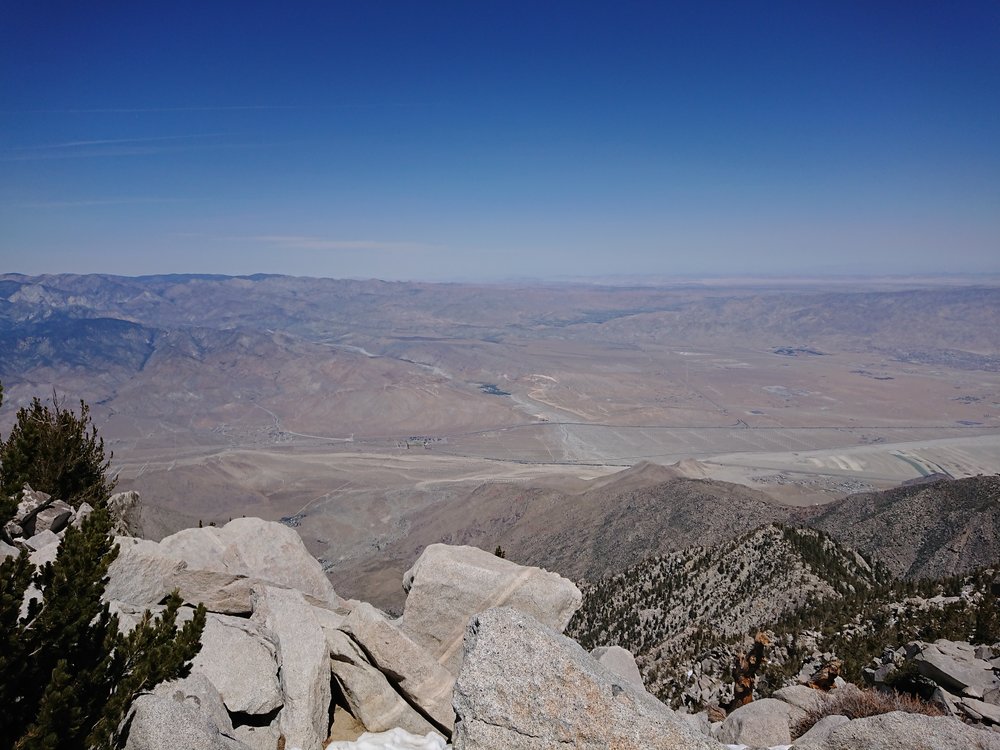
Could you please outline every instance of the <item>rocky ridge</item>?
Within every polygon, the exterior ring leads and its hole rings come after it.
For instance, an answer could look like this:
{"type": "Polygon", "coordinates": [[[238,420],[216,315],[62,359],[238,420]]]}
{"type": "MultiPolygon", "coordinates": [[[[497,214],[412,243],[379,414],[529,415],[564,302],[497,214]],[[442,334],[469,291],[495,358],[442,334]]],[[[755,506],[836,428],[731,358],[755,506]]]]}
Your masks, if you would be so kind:
{"type": "Polygon", "coordinates": [[[649,689],[662,699],[677,705],[699,706],[732,700],[732,681],[724,679],[737,649],[727,650],[721,647],[802,606],[876,586],[886,575],[860,555],[839,545],[821,532],[770,524],[721,545],[694,548],[644,561],[615,576],[583,585],[584,603],[571,624],[568,632],[589,647],[612,642],[635,653],[649,689]],[[716,654],[703,653],[714,645],[716,654]]]}
{"type": "MultiPolygon", "coordinates": [[[[177,748],[243,750],[346,748],[442,748],[448,738],[456,749],[585,747],[713,749],[731,743],[787,747],[801,695],[753,702],[712,725],[705,714],[689,717],[674,712],[643,689],[628,651],[604,648],[591,655],[561,632],[582,600],[576,586],[558,575],[516,564],[476,548],[436,545],[426,548],[403,580],[409,592],[402,617],[394,620],[365,602],[340,598],[292,529],[248,517],[217,528],[190,529],[156,543],[121,535],[105,592],[121,628],[129,629],[146,609],[157,610],[168,590],[179,589],[188,606],[203,602],[211,611],[191,674],[138,697],[131,715],[126,747],[132,750],[177,748]]],[[[985,748],[1000,748],[1000,738],[947,718],[920,727],[903,715],[880,726],[878,737],[888,745],[855,744],[850,747],[920,746],[920,735],[952,738],[954,747],[971,737],[985,748]]],[[[863,735],[867,725],[846,719],[813,748],[843,747],[844,732],[863,735]]]]}
{"type": "Polygon", "coordinates": [[[1000,476],[978,476],[955,480],[944,480],[922,485],[900,487],[880,492],[857,494],[823,507],[817,512],[802,515],[804,523],[829,533],[844,544],[881,560],[895,575],[910,578],[937,577],[959,574],[978,567],[992,565],[1000,558],[1000,476]]]}

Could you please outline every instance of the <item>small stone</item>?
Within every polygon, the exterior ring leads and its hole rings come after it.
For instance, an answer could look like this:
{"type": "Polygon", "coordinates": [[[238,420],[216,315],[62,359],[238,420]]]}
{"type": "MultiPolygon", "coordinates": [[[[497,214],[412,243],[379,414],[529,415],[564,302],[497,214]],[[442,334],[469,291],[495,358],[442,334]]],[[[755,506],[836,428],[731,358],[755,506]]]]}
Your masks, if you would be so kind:
{"type": "Polygon", "coordinates": [[[51,544],[58,544],[60,540],[56,534],[50,530],[45,530],[25,540],[25,543],[34,550],[39,550],[51,544]]]}
{"type": "Polygon", "coordinates": [[[848,717],[840,715],[829,715],[822,718],[794,742],[793,747],[797,750],[811,750],[815,748],[819,750],[824,747],[824,742],[833,730],[849,722],[848,717]]]}
{"type": "Polygon", "coordinates": [[[59,532],[68,524],[72,517],[74,512],[72,506],[60,500],[55,500],[47,507],[36,514],[34,520],[34,530],[36,534],[45,530],[50,530],[55,533],[59,532]]]}
{"type": "Polygon", "coordinates": [[[604,666],[639,688],[645,690],[645,685],[633,655],[630,651],[616,645],[607,647],[599,647],[591,650],[591,656],[604,666]]]}
{"type": "Polygon", "coordinates": [[[19,552],[17,548],[0,540],[0,561],[10,557],[18,556],[19,552]]]}

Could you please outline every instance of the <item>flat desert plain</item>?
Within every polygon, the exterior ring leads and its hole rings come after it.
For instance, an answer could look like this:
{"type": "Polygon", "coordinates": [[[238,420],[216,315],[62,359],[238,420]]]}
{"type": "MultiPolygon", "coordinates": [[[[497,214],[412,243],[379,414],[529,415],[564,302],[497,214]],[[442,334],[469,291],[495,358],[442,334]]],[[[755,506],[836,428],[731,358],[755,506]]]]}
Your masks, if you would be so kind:
{"type": "MultiPolygon", "coordinates": [[[[888,487],[935,474],[957,477],[1000,472],[1000,374],[897,361],[875,353],[824,351],[817,353],[745,347],[638,345],[561,340],[455,344],[454,365],[449,347],[437,341],[433,366],[391,360],[407,372],[388,385],[376,379],[356,397],[370,406],[370,419],[348,428],[288,409],[286,418],[273,409],[247,403],[233,422],[216,426],[218,434],[258,435],[246,444],[169,447],[155,440],[116,440],[115,447],[122,488],[137,488],[153,505],[164,507],[163,530],[200,521],[222,523],[235,515],[259,515],[292,523],[336,578],[406,534],[423,509],[470,494],[485,482],[572,484],[610,475],[642,461],[675,467],[679,475],[740,483],[768,493],[777,502],[795,505],[823,503],[859,491],[888,487]],[[392,429],[394,411],[428,417],[406,417],[405,430],[392,429]]],[[[382,367],[387,356],[341,350],[337,357],[357,359],[356,366],[382,367]]],[[[458,518],[456,526],[476,519],[458,518]]]]}
{"type": "MultiPolygon", "coordinates": [[[[810,505],[933,475],[960,477],[1000,471],[1000,281],[993,279],[710,280],[655,284],[415,284],[280,277],[29,277],[4,275],[2,376],[8,404],[1,416],[9,426],[13,405],[56,389],[69,399],[85,398],[113,454],[120,488],[141,491],[146,534],[157,537],[188,525],[220,523],[245,514],[283,521],[297,528],[338,584],[357,592],[354,572],[413,530],[434,504],[457,509],[485,483],[568,488],[590,486],[641,462],[673,467],[670,475],[723,480],[763,491],[779,504],[810,505]]],[[[442,522],[440,537],[477,519],[457,517],[442,522]]]]}

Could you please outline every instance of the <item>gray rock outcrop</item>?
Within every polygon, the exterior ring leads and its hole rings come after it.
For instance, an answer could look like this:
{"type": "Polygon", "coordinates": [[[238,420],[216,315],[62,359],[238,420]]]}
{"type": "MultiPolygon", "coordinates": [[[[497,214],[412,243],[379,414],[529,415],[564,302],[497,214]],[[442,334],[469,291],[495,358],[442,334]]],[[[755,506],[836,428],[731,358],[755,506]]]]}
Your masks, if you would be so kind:
{"type": "Polygon", "coordinates": [[[327,630],[326,634],[331,656],[331,670],[353,716],[361,722],[369,732],[383,732],[397,727],[421,736],[433,730],[433,726],[400,696],[391,685],[385,675],[371,664],[358,645],[347,634],[337,630],[327,630]]]}
{"type": "Polygon", "coordinates": [[[321,750],[323,741],[327,735],[331,689],[330,663],[326,636],[301,591],[259,585],[253,590],[253,621],[265,627],[273,634],[277,650],[280,682],[284,704],[279,716],[279,725],[289,747],[297,747],[303,750],[321,750]]]}
{"type": "Polygon", "coordinates": [[[495,607],[509,607],[526,613],[561,633],[582,601],[581,593],[573,583],[557,574],[538,568],[521,566],[478,548],[432,544],[427,547],[404,577],[404,587],[408,592],[400,625],[403,632],[456,676],[461,663],[465,630],[471,616],[495,607]]]}
{"type": "Polygon", "coordinates": [[[591,654],[600,664],[644,691],[645,686],[634,657],[630,651],[619,646],[615,645],[606,647],[599,647],[592,650],[591,654]]]}
{"type": "Polygon", "coordinates": [[[201,640],[202,648],[191,664],[193,672],[205,675],[215,687],[228,711],[256,715],[266,715],[281,707],[283,702],[278,676],[277,650],[269,634],[251,621],[212,613],[207,619],[201,640]]]}
{"type": "Polygon", "coordinates": [[[46,493],[33,490],[29,485],[25,484],[18,500],[18,504],[11,522],[18,530],[16,535],[28,537],[32,536],[36,533],[35,522],[36,516],[54,503],[55,499],[46,493]]]}
{"type": "Polygon", "coordinates": [[[994,677],[990,665],[984,660],[976,660],[974,649],[969,647],[966,652],[961,651],[948,641],[939,641],[926,646],[914,659],[920,673],[947,688],[960,692],[972,688],[982,691],[993,683],[994,677]]]}
{"type": "Polygon", "coordinates": [[[827,699],[827,694],[820,690],[810,688],[804,685],[791,685],[774,691],[772,697],[796,707],[804,711],[808,711],[820,708],[827,699]]]}
{"type": "Polygon", "coordinates": [[[993,658],[992,648],[985,646],[973,646],[968,643],[940,639],[930,644],[919,641],[913,641],[898,649],[888,649],[866,671],[866,677],[878,687],[890,680],[897,670],[905,665],[916,668],[921,676],[935,684],[932,699],[950,715],[975,722],[1000,726],[1000,664],[993,658]]]}
{"type": "Polygon", "coordinates": [[[161,540],[160,545],[166,553],[184,560],[190,568],[220,571],[258,580],[269,584],[299,590],[309,599],[317,603],[338,605],[340,601],[320,564],[306,549],[299,534],[285,525],[254,518],[239,518],[231,521],[221,528],[210,527],[184,530],[161,540]]]}
{"type": "Polygon", "coordinates": [[[851,721],[844,715],[829,715],[822,718],[792,744],[793,750],[822,750],[831,731],[851,721]]]}
{"type": "Polygon", "coordinates": [[[823,750],[1000,750],[1000,735],[991,731],[966,725],[952,717],[930,717],[922,715],[898,712],[892,712],[883,715],[853,720],[833,730],[822,745],[823,750]]]}
{"type": "Polygon", "coordinates": [[[62,531],[74,516],[74,508],[61,500],[55,500],[35,515],[34,522],[34,534],[47,530],[55,533],[62,531]]]}
{"type": "Polygon", "coordinates": [[[341,628],[359,644],[372,664],[380,670],[409,702],[418,708],[449,737],[454,725],[454,712],[452,706],[452,693],[454,678],[450,672],[435,661],[428,652],[416,644],[372,606],[363,602],[356,605],[341,628]]]}
{"type": "Polygon", "coordinates": [[[53,531],[46,529],[24,540],[24,542],[27,546],[36,551],[53,544],[58,544],[60,537],[53,531]]]}
{"type": "Polygon", "coordinates": [[[465,640],[465,659],[455,686],[454,705],[458,718],[453,739],[455,750],[539,750],[557,747],[681,750],[719,750],[719,744],[681,723],[666,706],[599,664],[576,643],[525,613],[507,607],[483,612],[472,619],[465,640]]]}
{"type": "Polygon", "coordinates": [[[253,518],[237,519],[218,529],[213,527],[184,530],[157,543],[129,537],[116,537],[121,551],[109,570],[109,580],[104,599],[115,599],[136,604],[159,604],[173,589],[178,589],[186,602],[205,604],[210,611],[232,614],[248,614],[252,611],[251,593],[255,585],[262,584],[298,590],[312,603],[324,607],[339,607],[341,602],[317,560],[310,555],[296,532],[280,524],[253,518]]]}
{"type": "Polygon", "coordinates": [[[57,538],[53,542],[37,549],[29,555],[29,561],[38,568],[50,562],[54,562],[57,556],[61,540],[57,538]]]}
{"type": "Polygon", "coordinates": [[[233,726],[218,694],[206,678],[199,675],[192,675],[186,679],[158,685],[151,693],[139,696],[133,704],[127,740],[125,746],[126,750],[175,750],[180,747],[189,750],[248,750],[246,745],[232,738],[233,726]]]}
{"type": "Polygon", "coordinates": [[[121,536],[142,536],[142,526],[140,518],[141,512],[141,500],[138,492],[133,490],[113,494],[107,499],[106,506],[110,514],[112,525],[112,533],[121,536]]]}
{"type": "Polygon", "coordinates": [[[805,717],[805,711],[776,698],[766,698],[753,701],[734,710],[726,718],[714,736],[723,744],[738,744],[768,747],[776,745],[787,745],[791,743],[791,725],[805,717]]]}

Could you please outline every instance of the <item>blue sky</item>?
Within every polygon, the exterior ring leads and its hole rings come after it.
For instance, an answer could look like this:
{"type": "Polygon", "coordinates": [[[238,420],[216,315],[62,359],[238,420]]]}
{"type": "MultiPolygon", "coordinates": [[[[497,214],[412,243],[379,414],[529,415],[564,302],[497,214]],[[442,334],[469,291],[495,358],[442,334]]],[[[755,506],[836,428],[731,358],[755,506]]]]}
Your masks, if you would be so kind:
{"type": "Polygon", "coordinates": [[[137,2],[37,2],[6,4],[0,29],[0,270],[26,272],[255,273],[435,280],[623,274],[979,273],[1000,271],[1000,2],[605,2],[137,2]]]}

